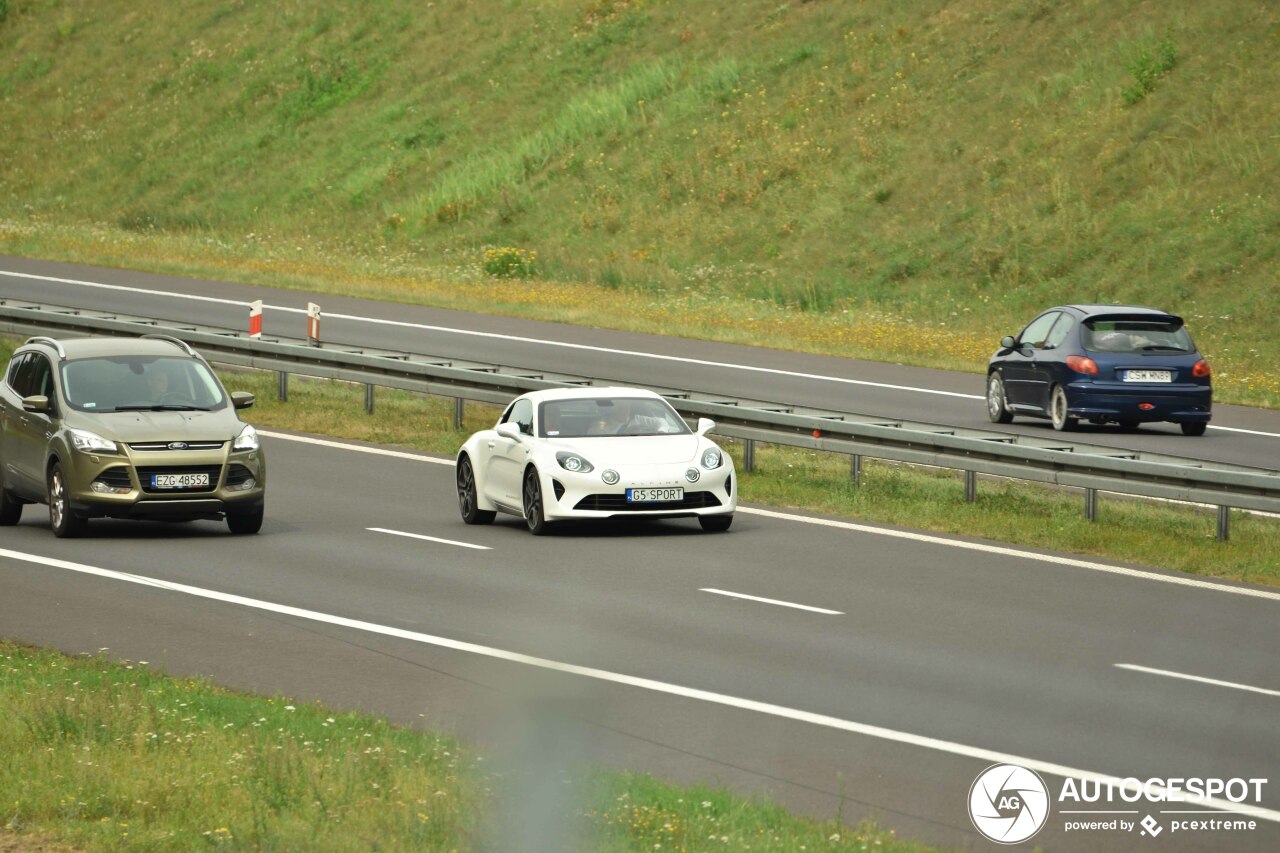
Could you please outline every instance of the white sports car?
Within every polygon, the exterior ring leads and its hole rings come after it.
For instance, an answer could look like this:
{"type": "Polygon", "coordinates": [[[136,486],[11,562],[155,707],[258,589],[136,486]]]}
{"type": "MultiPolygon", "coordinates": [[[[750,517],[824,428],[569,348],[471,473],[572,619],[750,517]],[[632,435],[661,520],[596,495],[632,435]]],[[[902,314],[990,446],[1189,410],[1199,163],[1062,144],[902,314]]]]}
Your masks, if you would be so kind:
{"type": "Polygon", "coordinates": [[[533,535],[545,534],[551,524],[559,520],[622,517],[697,517],[705,531],[728,530],[737,504],[733,460],[706,436],[715,423],[702,417],[695,433],[663,397],[650,391],[632,388],[571,388],[530,392],[517,398],[508,406],[493,429],[478,432],[466,441],[457,457],[456,478],[461,516],[467,524],[487,524],[501,511],[523,517],[533,535]]]}

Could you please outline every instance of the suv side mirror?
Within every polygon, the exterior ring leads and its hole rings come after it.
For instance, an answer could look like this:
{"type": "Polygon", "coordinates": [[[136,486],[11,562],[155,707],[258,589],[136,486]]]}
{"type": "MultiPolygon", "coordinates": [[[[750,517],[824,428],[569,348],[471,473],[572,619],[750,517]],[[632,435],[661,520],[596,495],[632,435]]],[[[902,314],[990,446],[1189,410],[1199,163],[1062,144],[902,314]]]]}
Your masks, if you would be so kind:
{"type": "Polygon", "coordinates": [[[253,406],[256,401],[255,395],[251,393],[242,391],[231,392],[231,398],[232,404],[235,409],[246,409],[253,406]]]}
{"type": "Polygon", "coordinates": [[[1007,350],[1012,350],[1017,348],[1017,342],[1013,336],[1005,335],[1000,342],[1001,347],[1007,350]]]}
{"type": "Polygon", "coordinates": [[[51,405],[48,397],[44,395],[34,395],[23,398],[22,403],[22,407],[24,411],[39,413],[47,413],[51,411],[51,405]]]}
{"type": "Polygon", "coordinates": [[[698,419],[697,430],[697,435],[704,435],[714,429],[716,425],[715,421],[709,418],[701,417],[698,419]]]}

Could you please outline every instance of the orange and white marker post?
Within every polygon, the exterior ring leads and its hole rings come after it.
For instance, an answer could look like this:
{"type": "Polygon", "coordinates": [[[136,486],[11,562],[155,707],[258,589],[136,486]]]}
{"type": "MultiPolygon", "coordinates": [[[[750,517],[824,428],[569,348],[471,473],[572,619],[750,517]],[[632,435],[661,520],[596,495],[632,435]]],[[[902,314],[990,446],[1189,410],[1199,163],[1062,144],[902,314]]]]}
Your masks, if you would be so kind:
{"type": "Polygon", "coordinates": [[[307,312],[307,333],[309,344],[313,346],[320,346],[320,306],[314,303],[308,303],[307,312]]]}
{"type": "Polygon", "coordinates": [[[249,334],[252,339],[260,339],[262,332],[262,323],[263,325],[262,310],[263,304],[261,300],[256,300],[250,303],[249,324],[249,334]]]}

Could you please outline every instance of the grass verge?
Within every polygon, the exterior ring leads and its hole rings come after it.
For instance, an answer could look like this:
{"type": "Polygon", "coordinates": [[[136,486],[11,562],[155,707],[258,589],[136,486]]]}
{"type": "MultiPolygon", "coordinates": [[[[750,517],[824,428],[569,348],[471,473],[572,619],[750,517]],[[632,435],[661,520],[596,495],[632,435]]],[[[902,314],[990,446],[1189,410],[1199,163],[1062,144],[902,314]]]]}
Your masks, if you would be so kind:
{"type": "MultiPolygon", "coordinates": [[[[198,679],[169,677],[141,661],[110,662],[101,653],[71,657],[0,640],[0,850],[187,851],[199,849],[445,851],[490,850],[504,810],[502,775],[468,746],[443,735],[393,725],[384,720],[291,701],[229,692],[198,679]]],[[[848,851],[874,849],[906,853],[926,850],[868,822],[851,828],[837,819],[822,821],[798,818],[775,806],[707,788],[675,788],[645,776],[587,771],[575,778],[553,781],[573,792],[567,834],[581,851],[703,850],[848,851]]]]}

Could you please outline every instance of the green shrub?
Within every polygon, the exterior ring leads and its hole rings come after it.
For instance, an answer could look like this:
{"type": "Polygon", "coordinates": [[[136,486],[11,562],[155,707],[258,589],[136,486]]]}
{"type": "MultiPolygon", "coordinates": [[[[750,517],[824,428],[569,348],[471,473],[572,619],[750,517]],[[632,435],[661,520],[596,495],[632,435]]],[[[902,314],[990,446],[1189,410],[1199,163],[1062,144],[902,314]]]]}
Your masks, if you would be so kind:
{"type": "Polygon", "coordinates": [[[492,247],[485,250],[483,268],[487,274],[500,278],[528,278],[535,274],[536,251],[513,247],[492,247]]]}
{"type": "Polygon", "coordinates": [[[1127,69],[1133,77],[1133,83],[1122,89],[1122,96],[1128,104],[1133,105],[1140,101],[1155,88],[1156,81],[1170,71],[1177,63],[1177,50],[1170,37],[1166,37],[1157,43],[1147,40],[1134,46],[1126,64],[1127,69]]]}

